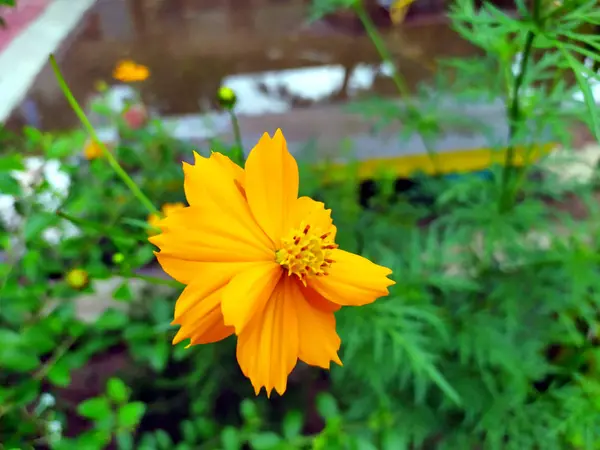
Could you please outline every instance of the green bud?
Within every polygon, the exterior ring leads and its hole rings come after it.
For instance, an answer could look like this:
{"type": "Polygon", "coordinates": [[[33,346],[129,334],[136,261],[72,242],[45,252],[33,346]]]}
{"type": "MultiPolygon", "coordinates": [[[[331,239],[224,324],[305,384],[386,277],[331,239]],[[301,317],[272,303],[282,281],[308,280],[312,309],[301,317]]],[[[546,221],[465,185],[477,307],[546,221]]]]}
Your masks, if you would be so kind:
{"type": "Polygon", "coordinates": [[[122,253],[115,253],[112,257],[112,259],[113,263],[118,264],[124,263],[125,257],[122,253]]]}
{"type": "Polygon", "coordinates": [[[235,106],[237,98],[235,92],[231,89],[227,87],[223,86],[218,89],[218,99],[220,106],[226,109],[231,109],[235,106]]]}

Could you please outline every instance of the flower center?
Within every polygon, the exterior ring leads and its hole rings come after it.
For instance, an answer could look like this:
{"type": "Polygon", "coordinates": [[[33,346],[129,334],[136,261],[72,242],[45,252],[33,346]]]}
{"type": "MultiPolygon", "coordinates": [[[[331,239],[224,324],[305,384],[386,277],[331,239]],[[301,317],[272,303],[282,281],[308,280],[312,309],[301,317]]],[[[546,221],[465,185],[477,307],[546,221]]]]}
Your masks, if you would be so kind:
{"type": "Polygon", "coordinates": [[[332,250],[339,246],[332,241],[331,232],[322,233],[317,229],[312,229],[310,225],[304,223],[297,229],[292,231],[289,236],[282,239],[282,248],[276,252],[276,262],[286,269],[289,276],[293,274],[305,285],[307,276],[323,276],[328,274],[328,270],[335,261],[330,258],[332,250]]]}

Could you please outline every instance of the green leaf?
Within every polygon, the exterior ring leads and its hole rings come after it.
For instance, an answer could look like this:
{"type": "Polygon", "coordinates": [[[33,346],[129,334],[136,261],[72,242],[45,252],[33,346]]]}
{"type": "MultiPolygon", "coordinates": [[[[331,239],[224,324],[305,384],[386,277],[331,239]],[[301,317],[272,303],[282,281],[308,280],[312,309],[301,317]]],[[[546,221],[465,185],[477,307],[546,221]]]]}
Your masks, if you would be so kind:
{"type": "Polygon", "coordinates": [[[271,432],[265,432],[254,435],[250,439],[250,444],[253,450],[268,450],[276,448],[280,444],[281,440],[280,436],[275,433],[271,432]]]}
{"type": "Polygon", "coordinates": [[[592,132],[596,140],[600,142],[600,122],[597,115],[597,108],[596,101],[590,87],[588,80],[583,76],[582,72],[586,67],[573,57],[572,54],[561,45],[559,45],[559,48],[565,57],[576,78],[579,87],[584,97],[592,127],[592,132]]]}
{"type": "Polygon", "coordinates": [[[47,376],[49,381],[55,385],[60,387],[64,387],[68,386],[71,380],[70,371],[70,367],[61,359],[56,362],[51,368],[48,372],[47,376]]]}
{"type": "Polygon", "coordinates": [[[142,418],[145,413],[146,405],[142,402],[133,402],[125,405],[121,407],[118,411],[117,420],[118,426],[128,429],[134,429],[138,425],[142,418]]]}
{"type": "Polygon", "coordinates": [[[163,450],[171,450],[173,444],[170,437],[169,436],[164,430],[160,429],[155,431],[155,435],[158,445],[159,448],[163,450]]]}
{"type": "Polygon", "coordinates": [[[0,191],[2,194],[16,196],[20,196],[21,192],[20,186],[17,180],[16,180],[9,174],[0,172],[0,191]]]}
{"type": "Polygon", "coordinates": [[[408,443],[405,438],[403,433],[397,430],[384,430],[381,441],[382,450],[400,450],[409,448],[408,443]]]}
{"type": "Polygon", "coordinates": [[[231,426],[227,426],[222,430],[221,435],[221,442],[224,450],[240,450],[242,447],[242,440],[237,429],[231,426]]]}
{"type": "Polygon", "coordinates": [[[80,416],[96,421],[104,419],[112,415],[112,410],[109,402],[107,398],[103,397],[96,397],[85,400],[77,406],[77,411],[80,416]]]}
{"type": "Polygon", "coordinates": [[[189,443],[195,443],[197,439],[197,434],[198,434],[195,428],[193,423],[189,420],[185,420],[181,423],[180,427],[183,433],[184,440],[189,443]]]}
{"type": "Polygon", "coordinates": [[[100,330],[116,330],[125,328],[129,320],[127,316],[124,312],[114,309],[108,309],[99,317],[95,324],[96,328],[100,330]]]}
{"type": "Polygon", "coordinates": [[[101,450],[105,449],[111,440],[111,432],[104,430],[97,430],[93,430],[87,431],[78,436],[76,446],[73,448],[84,450],[101,450]]]}
{"type": "Polygon", "coordinates": [[[121,379],[112,377],[108,380],[107,385],[107,394],[109,399],[118,404],[122,404],[127,402],[129,397],[129,389],[126,385],[121,379]]]}
{"type": "Polygon", "coordinates": [[[245,398],[240,404],[240,411],[242,418],[246,421],[250,421],[258,416],[258,411],[255,402],[250,399],[245,398]]]}
{"type": "Polygon", "coordinates": [[[0,156],[0,172],[7,172],[15,170],[16,171],[21,171],[25,168],[22,162],[22,156],[18,154],[11,154],[13,155],[0,156]]]}
{"type": "Polygon", "coordinates": [[[334,418],[339,416],[339,411],[336,399],[329,393],[324,392],[319,394],[316,399],[317,409],[323,418],[328,419],[334,418]]]}
{"type": "Polygon", "coordinates": [[[24,349],[21,345],[6,345],[1,340],[2,344],[0,347],[0,367],[4,370],[8,370],[22,373],[32,371],[41,366],[39,358],[28,349],[24,349]]]}
{"type": "Polygon", "coordinates": [[[146,356],[151,367],[157,372],[162,372],[165,368],[169,358],[169,351],[171,346],[167,340],[158,340],[150,347],[149,352],[146,356]]]}
{"type": "Polygon", "coordinates": [[[303,425],[304,420],[301,412],[297,411],[291,411],[285,415],[283,422],[283,433],[286,439],[290,440],[300,435],[303,425]]]}
{"type": "Polygon", "coordinates": [[[116,434],[116,438],[119,450],[134,450],[134,441],[131,432],[124,430],[119,430],[116,434]]]}
{"type": "Polygon", "coordinates": [[[113,293],[113,297],[115,300],[127,302],[131,301],[133,297],[132,293],[129,286],[129,282],[127,280],[120,284],[120,285],[113,293]]]}
{"type": "Polygon", "coordinates": [[[56,214],[52,213],[44,212],[38,212],[28,217],[25,225],[24,234],[25,239],[28,241],[40,236],[41,232],[52,225],[56,224],[60,218],[56,214]]]}

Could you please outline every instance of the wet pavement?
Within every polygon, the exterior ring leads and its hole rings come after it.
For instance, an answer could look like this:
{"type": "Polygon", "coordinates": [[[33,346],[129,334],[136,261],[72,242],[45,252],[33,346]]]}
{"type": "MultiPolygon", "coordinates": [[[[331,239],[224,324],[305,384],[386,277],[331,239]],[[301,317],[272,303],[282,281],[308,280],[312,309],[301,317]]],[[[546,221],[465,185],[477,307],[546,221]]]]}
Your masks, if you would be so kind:
{"type": "MultiPolygon", "coordinates": [[[[63,46],[58,57],[66,78],[77,98],[86,105],[94,95],[96,83],[101,80],[116,86],[110,75],[118,59],[129,58],[150,67],[151,77],[140,85],[142,97],[151,109],[162,116],[194,115],[214,111],[216,90],[223,84],[245,91],[240,114],[251,116],[281,114],[284,122],[292,121],[296,111],[340,105],[351,99],[374,93],[390,96],[396,93],[387,68],[383,66],[371,43],[352,17],[343,14],[315,23],[307,22],[309,2],[300,0],[99,0],[75,32],[63,46]]],[[[394,29],[381,17],[381,9],[371,11],[378,22],[399,69],[412,90],[420,82],[432,79],[438,58],[475,55],[475,50],[450,29],[443,17],[418,19],[394,29]]],[[[39,75],[22,107],[16,110],[8,124],[14,129],[28,123],[46,130],[67,129],[78,123],[64,100],[47,66],[39,75]]]]}

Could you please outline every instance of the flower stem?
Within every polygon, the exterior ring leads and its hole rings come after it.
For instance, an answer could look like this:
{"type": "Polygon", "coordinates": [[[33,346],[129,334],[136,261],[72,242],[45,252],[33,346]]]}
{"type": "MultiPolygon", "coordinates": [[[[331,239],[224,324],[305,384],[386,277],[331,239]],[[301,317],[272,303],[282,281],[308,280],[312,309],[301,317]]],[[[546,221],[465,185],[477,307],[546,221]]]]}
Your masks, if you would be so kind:
{"type": "Polygon", "coordinates": [[[61,72],[53,55],[50,55],[49,60],[60,87],[66,99],[95,144],[101,149],[109,164],[114,171],[121,179],[134,195],[150,213],[158,213],[157,209],[144,193],[140,189],[121,166],[113,155],[99,139],[93,127],[72,93],[63,77],[61,72]]]}
{"type": "MultiPolygon", "coordinates": [[[[530,29],[526,34],[524,47],[522,57],[519,66],[519,72],[515,78],[513,87],[509,95],[512,95],[511,104],[508,110],[507,116],[509,123],[509,142],[501,178],[501,187],[499,207],[500,211],[505,211],[510,208],[517,194],[515,190],[511,189],[510,184],[515,170],[514,166],[515,146],[514,140],[519,126],[523,120],[520,99],[520,91],[524,81],[535,38],[535,33],[530,29]]],[[[541,0],[534,0],[533,11],[533,21],[539,21],[540,5],[541,0]]]]}
{"type": "Polygon", "coordinates": [[[234,154],[235,162],[241,166],[245,165],[244,164],[244,153],[239,122],[236,114],[232,107],[228,109],[230,117],[235,139],[236,145],[235,153],[234,154]]]}
{"type": "MultiPolygon", "coordinates": [[[[412,117],[421,117],[420,111],[409,101],[410,91],[406,82],[401,76],[388,48],[383,39],[365,8],[362,0],[355,0],[353,8],[373,44],[381,59],[392,68],[392,80],[400,95],[404,100],[407,110],[412,117]]],[[[441,172],[437,155],[429,143],[429,139],[425,138],[422,133],[419,133],[434,170],[434,174],[440,174],[441,172]]]]}

